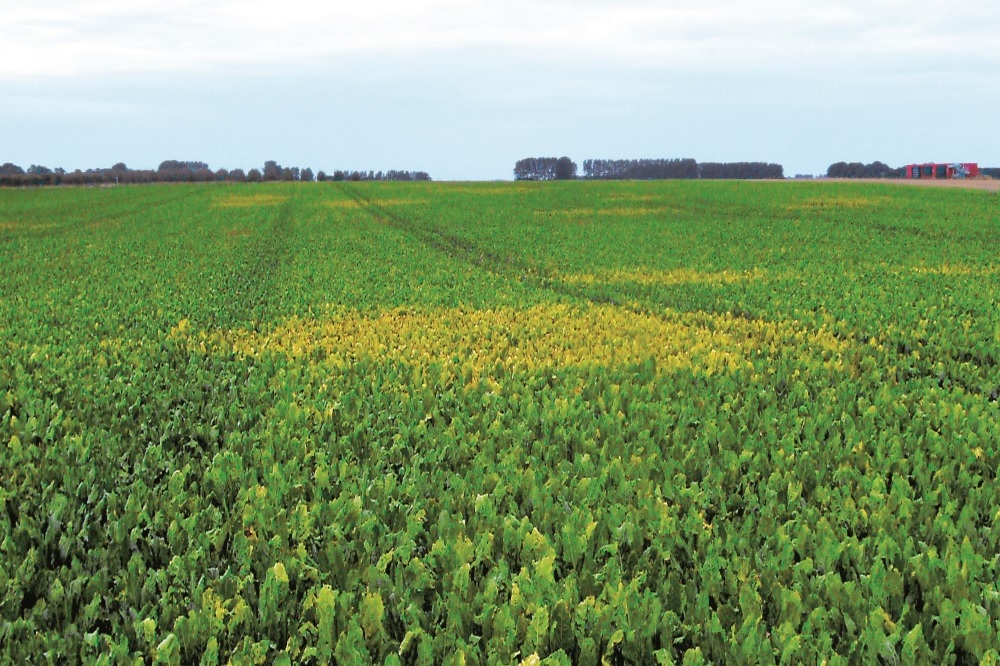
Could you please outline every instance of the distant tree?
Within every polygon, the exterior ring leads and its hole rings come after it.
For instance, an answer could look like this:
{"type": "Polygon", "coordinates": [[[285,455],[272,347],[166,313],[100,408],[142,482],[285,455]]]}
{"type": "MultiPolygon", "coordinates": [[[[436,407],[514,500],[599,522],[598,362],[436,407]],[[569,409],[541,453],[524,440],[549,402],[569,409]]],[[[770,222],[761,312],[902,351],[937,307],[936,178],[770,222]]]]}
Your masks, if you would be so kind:
{"type": "Polygon", "coordinates": [[[554,171],[554,177],[558,180],[566,180],[576,178],[577,172],[577,164],[568,157],[564,156],[557,160],[554,171]]]}
{"type": "Polygon", "coordinates": [[[553,180],[556,176],[556,166],[559,158],[549,157],[541,158],[525,158],[516,162],[514,169],[514,176],[516,180],[553,180]]]}
{"type": "Polygon", "coordinates": [[[197,161],[164,160],[159,166],[157,170],[162,171],[185,170],[194,172],[195,171],[208,170],[208,163],[197,161]]]}
{"type": "Polygon", "coordinates": [[[229,171],[223,168],[219,168],[215,173],[215,180],[220,182],[228,180],[229,176],[229,171]]]}
{"type": "Polygon", "coordinates": [[[46,167],[32,164],[22,175],[16,175],[12,174],[6,177],[12,182],[8,183],[12,185],[35,186],[43,186],[53,184],[54,176],[52,170],[46,167]]]}
{"type": "Polygon", "coordinates": [[[834,178],[897,178],[905,176],[905,167],[893,168],[879,161],[875,161],[867,165],[860,162],[839,162],[829,165],[827,172],[827,177],[834,178]]]}
{"type": "Polygon", "coordinates": [[[754,162],[732,162],[726,163],[708,162],[698,164],[699,177],[703,179],[780,179],[785,178],[782,165],[772,163],[754,162]]]}
{"type": "MultiPolygon", "coordinates": [[[[385,171],[381,170],[343,170],[339,169],[334,171],[332,175],[321,172],[316,176],[316,180],[324,180],[338,182],[347,180],[356,182],[365,181],[401,181],[405,182],[420,181],[430,181],[432,177],[425,171],[411,171],[391,169],[385,171]]],[[[306,169],[299,174],[302,180],[306,179],[306,169]]]]}
{"type": "Polygon", "coordinates": [[[600,179],[604,180],[617,179],[645,180],[652,179],[682,179],[699,177],[698,164],[694,159],[688,158],[681,159],[620,159],[616,160],[600,159],[590,159],[583,161],[583,177],[587,179],[600,179]]]}
{"type": "Polygon", "coordinates": [[[18,166],[8,162],[0,166],[0,175],[11,176],[23,175],[25,173],[23,169],[18,166]]]}
{"type": "Polygon", "coordinates": [[[826,176],[830,178],[838,178],[843,177],[846,172],[847,164],[846,162],[841,161],[832,164],[827,168],[826,176]]]}
{"type": "Polygon", "coordinates": [[[272,160],[264,162],[263,175],[263,181],[276,181],[281,178],[283,171],[282,167],[272,160]]]}
{"type": "Polygon", "coordinates": [[[247,173],[247,182],[251,182],[256,183],[261,182],[263,179],[261,171],[255,168],[251,168],[247,173]]]}
{"type": "Polygon", "coordinates": [[[246,180],[247,176],[245,172],[239,168],[229,171],[227,180],[234,182],[242,182],[246,180]]]}
{"type": "Polygon", "coordinates": [[[314,176],[312,170],[308,167],[300,170],[299,178],[301,181],[310,182],[314,180],[314,176]]]}
{"type": "Polygon", "coordinates": [[[319,182],[324,182],[328,179],[326,173],[322,170],[320,170],[316,175],[316,180],[319,182]]]}
{"type": "MultiPolygon", "coordinates": [[[[155,174],[145,174],[141,176],[134,175],[129,178],[138,179],[145,181],[150,180],[165,182],[184,182],[207,181],[214,180],[215,174],[208,167],[207,163],[199,161],[164,160],[158,167],[155,174]]],[[[129,172],[134,174],[137,172],[129,172]]]]}
{"type": "Polygon", "coordinates": [[[894,176],[895,169],[879,161],[876,161],[866,166],[866,172],[868,172],[872,178],[890,178],[894,176]]]}

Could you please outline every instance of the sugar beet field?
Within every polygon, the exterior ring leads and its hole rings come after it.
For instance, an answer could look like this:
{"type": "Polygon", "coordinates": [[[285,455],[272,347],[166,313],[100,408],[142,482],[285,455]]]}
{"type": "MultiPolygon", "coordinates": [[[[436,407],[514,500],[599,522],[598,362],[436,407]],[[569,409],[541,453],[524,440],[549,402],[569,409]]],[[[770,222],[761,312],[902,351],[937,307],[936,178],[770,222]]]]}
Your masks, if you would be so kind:
{"type": "Polygon", "coordinates": [[[552,184],[310,183],[0,190],[0,662],[324,664],[994,664],[1000,662],[1000,310],[1000,198],[993,192],[842,183],[672,182],[552,184]]]}

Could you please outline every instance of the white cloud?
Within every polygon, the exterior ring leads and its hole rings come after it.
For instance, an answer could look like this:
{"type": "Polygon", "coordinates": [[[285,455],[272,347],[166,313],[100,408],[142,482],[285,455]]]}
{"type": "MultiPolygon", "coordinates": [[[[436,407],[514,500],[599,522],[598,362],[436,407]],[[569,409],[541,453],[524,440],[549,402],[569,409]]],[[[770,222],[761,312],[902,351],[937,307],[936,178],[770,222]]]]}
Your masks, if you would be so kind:
{"type": "Polygon", "coordinates": [[[10,80],[122,72],[184,72],[267,65],[334,66],[376,57],[411,58],[436,53],[471,58],[500,56],[537,62],[602,63],[629,67],[677,70],[803,67],[829,64],[928,67],[965,62],[999,64],[996,35],[1000,30],[1000,7],[988,0],[945,3],[934,0],[881,1],[840,0],[823,4],[793,0],[707,0],[696,6],[688,2],[529,0],[466,0],[326,2],[256,0],[207,3],[185,0],[166,3],[143,0],[62,0],[39,5],[9,2],[0,12],[0,79],[10,80]]]}

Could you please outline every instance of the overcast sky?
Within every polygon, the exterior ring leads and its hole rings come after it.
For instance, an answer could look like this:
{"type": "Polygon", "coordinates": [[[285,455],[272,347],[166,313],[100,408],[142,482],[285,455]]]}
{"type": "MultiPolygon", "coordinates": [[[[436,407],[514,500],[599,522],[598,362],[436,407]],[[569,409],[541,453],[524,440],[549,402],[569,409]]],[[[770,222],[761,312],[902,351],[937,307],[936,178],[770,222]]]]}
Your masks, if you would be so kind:
{"type": "Polygon", "coordinates": [[[701,161],[769,161],[783,163],[786,174],[823,173],[831,162],[880,160],[896,166],[913,161],[975,161],[1000,167],[1000,4],[993,0],[829,0],[703,0],[699,2],[624,0],[475,0],[241,1],[51,0],[45,4],[0,0],[0,161],[71,169],[105,166],[121,161],[134,168],[155,168],[163,159],[202,160],[213,168],[258,167],[266,160],[328,172],[338,168],[427,170],[435,179],[511,179],[513,163],[521,157],[568,155],[580,164],[585,158],[692,157],[701,161]]]}

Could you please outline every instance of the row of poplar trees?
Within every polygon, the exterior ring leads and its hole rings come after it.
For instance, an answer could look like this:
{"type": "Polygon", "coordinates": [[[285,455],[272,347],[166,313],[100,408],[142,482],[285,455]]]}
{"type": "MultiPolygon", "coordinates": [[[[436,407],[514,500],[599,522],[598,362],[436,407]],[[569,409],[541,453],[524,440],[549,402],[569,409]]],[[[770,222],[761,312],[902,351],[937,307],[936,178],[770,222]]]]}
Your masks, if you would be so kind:
{"type": "MultiPolygon", "coordinates": [[[[778,164],[758,162],[730,162],[726,163],[710,162],[700,163],[690,158],[676,159],[588,159],[583,162],[583,179],[604,180],[629,179],[778,179],[784,178],[783,167],[778,164]]],[[[577,164],[565,156],[561,157],[525,158],[517,161],[514,168],[515,180],[565,180],[577,178],[577,164]]]]}

